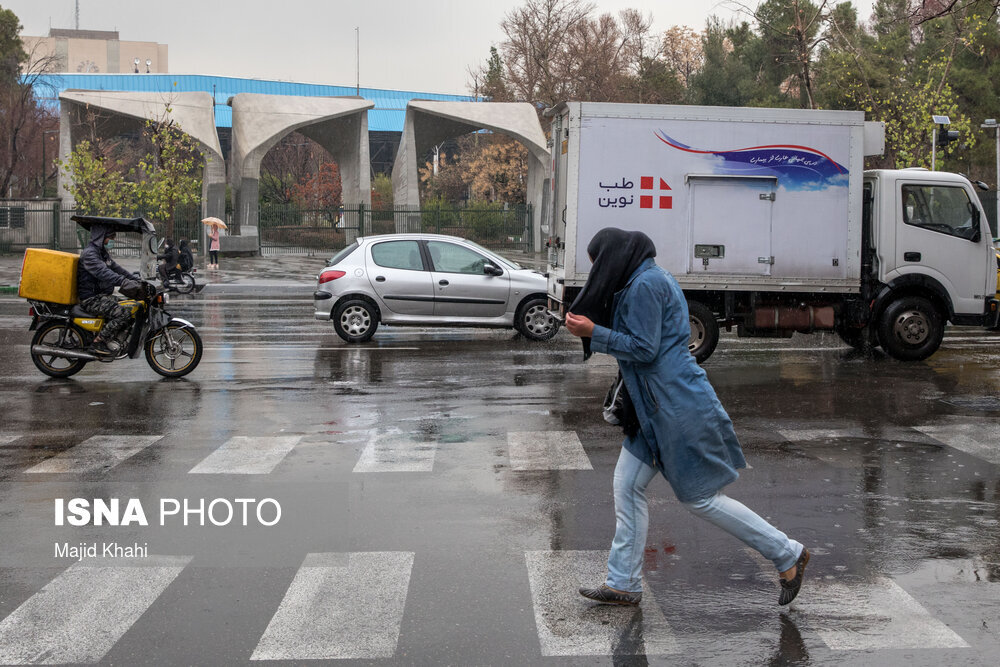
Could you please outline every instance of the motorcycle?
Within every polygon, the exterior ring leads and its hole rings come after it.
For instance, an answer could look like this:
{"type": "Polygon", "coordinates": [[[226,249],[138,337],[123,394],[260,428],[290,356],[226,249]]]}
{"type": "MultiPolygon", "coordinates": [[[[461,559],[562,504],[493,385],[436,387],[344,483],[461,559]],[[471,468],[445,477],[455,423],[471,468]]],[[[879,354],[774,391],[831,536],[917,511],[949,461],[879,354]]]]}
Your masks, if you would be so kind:
{"type": "MultiPolygon", "coordinates": [[[[98,354],[91,350],[93,341],[103,326],[103,319],[85,312],[77,305],[65,305],[29,299],[32,322],[28,330],[35,332],[30,347],[31,359],[41,372],[51,377],[66,378],[78,373],[88,363],[95,361],[107,363],[126,358],[136,358],[142,350],[149,365],[155,372],[165,377],[177,378],[185,376],[198,366],[203,352],[203,343],[193,324],[185,320],[171,316],[165,309],[169,299],[167,294],[150,282],[143,280],[136,296],[120,300],[120,305],[129,310],[131,315],[130,323],[118,336],[116,352],[110,355],[98,354]]],[[[142,232],[145,238],[144,245],[152,246],[148,239],[154,232],[152,224],[141,218],[131,220],[75,215],[72,219],[86,228],[93,224],[112,226],[118,231],[142,232]]]]}
{"type": "Polygon", "coordinates": [[[171,292],[176,292],[180,294],[188,294],[195,290],[197,284],[194,275],[197,269],[193,268],[187,271],[176,269],[169,273],[167,279],[163,284],[164,288],[171,292]]]}

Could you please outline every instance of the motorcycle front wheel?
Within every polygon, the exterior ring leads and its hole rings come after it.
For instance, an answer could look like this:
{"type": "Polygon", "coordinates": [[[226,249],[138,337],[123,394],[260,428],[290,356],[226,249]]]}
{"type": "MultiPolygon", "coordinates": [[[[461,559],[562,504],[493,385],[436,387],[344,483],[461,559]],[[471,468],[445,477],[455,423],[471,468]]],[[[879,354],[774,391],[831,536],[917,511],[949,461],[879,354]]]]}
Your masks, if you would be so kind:
{"type": "MultiPolygon", "coordinates": [[[[83,352],[86,347],[81,334],[76,328],[67,323],[59,321],[53,321],[42,324],[35,333],[31,343],[32,348],[41,345],[83,352]]],[[[41,372],[51,377],[60,378],[70,377],[83,369],[88,361],[79,359],[70,359],[54,355],[37,354],[32,351],[31,356],[34,363],[41,372]]]]}
{"type": "Polygon", "coordinates": [[[192,328],[177,324],[171,323],[148,339],[145,344],[145,357],[150,367],[159,374],[165,377],[176,378],[185,376],[197,367],[202,356],[203,346],[199,334],[192,328]]]}

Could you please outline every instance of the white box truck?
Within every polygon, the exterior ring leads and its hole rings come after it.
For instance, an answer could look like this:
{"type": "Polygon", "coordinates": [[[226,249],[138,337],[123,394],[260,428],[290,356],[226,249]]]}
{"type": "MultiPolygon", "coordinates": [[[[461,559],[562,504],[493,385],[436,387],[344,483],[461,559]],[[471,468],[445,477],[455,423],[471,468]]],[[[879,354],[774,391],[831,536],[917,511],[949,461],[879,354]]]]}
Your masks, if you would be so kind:
{"type": "Polygon", "coordinates": [[[996,262],[988,223],[971,183],[961,175],[916,169],[864,171],[864,156],[883,153],[885,128],[879,123],[865,123],[863,112],[620,104],[568,102],[545,112],[551,119],[551,174],[543,220],[548,229],[548,291],[552,312],[563,313],[585,282],[591,264],[585,249],[593,235],[604,226],[646,232],[656,244],[656,262],[675,276],[687,297],[692,329],[691,350],[701,363],[710,356],[718,343],[720,324],[742,336],[789,337],[795,332],[834,330],[852,346],[879,345],[895,359],[925,359],[939,347],[946,323],[980,326],[997,323],[996,262]]]}

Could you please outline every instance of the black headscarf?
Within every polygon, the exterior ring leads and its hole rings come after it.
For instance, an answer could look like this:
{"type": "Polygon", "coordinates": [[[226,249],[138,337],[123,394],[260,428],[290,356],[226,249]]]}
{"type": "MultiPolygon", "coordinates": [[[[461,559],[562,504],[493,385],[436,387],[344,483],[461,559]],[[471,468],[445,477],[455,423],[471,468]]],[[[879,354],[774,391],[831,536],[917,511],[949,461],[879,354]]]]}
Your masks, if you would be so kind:
{"type": "MultiPolygon", "coordinates": [[[[651,239],[643,232],[631,232],[609,227],[597,232],[587,247],[588,254],[593,262],[587,281],[569,309],[573,314],[586,316],[596,324],[608,328],[612,325],[614,295],[623,289],[634,272],[644,261],[656,255],[655,247],[651,239]]],[[[585,360],[591,356],[591,338],[582,338],[585,360]]]]}

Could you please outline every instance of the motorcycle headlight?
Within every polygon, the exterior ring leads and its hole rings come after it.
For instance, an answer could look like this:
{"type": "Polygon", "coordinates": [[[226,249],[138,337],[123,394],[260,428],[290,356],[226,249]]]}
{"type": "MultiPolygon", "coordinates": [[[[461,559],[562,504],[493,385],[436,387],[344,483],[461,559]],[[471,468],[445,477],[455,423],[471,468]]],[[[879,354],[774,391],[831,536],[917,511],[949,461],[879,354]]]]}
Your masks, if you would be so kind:
{"type": "Polygon", "coordinates": [[[169,297],[167,293],[163,293],[159,295],[158,300],[161,304],[167,304],[169,301],[169,297]]]}

